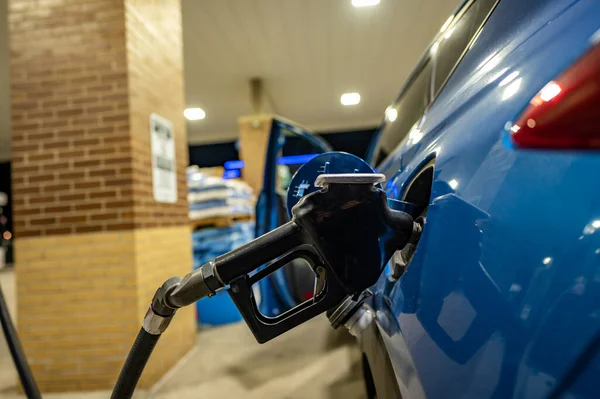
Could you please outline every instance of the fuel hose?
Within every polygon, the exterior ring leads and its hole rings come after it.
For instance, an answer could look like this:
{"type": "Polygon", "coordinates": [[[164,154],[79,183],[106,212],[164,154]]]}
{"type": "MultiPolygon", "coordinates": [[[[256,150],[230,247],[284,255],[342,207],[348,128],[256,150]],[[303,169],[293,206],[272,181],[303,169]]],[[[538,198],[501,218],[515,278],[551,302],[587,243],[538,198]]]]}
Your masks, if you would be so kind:
{"type": "Polygon", "coordinates": [[[131,349],[119,376],[110,399],[128,399],[132,397],[138,382],[148,360],[153,351],[156,344],[160,338],[160,334],[154,335],[147,332],[141,328],[131,349]]]}
{"type": "Polygon", "coordinates": [[[12,323],[10,315],[8,311],[8,307],[3,295],[2,289],[0,287],[0,323],[2,327],[9,350],[11,354],[21,382],[24,391],[28,399],[41,399],[41,395],[25,356],[19,339],[16,331],[12,323]]]}

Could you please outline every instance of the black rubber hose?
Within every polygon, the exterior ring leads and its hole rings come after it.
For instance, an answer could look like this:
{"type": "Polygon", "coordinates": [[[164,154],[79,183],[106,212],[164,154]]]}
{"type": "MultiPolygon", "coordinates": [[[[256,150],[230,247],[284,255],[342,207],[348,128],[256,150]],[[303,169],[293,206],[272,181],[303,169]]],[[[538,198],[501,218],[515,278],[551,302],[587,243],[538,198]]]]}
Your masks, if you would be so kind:
{"type": "Polygon", "coordinates": [[[9,348],[22,385],[25,393],[28,399],[41,399],[41,395],[26,358],[16,331],[12,323],[6,302],[3,295],[2,289],[0,287],[0,320],[7,344],[9,348]]]}
{"type": "Polygon", "coordinates": [[[146,364],[152,352],[161,335],[154,335],[147,332],[142,328],[138,334],[135,341],[123,366],[110,399],[130,399],[134,392],[137,384],[146,364]]]}

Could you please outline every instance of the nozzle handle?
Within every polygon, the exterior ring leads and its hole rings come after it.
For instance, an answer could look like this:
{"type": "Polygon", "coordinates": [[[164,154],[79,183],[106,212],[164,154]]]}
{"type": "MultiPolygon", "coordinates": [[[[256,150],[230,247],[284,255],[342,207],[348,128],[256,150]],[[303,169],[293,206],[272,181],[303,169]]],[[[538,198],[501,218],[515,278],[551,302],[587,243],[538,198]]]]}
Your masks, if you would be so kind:
{"type": "Polygon", "coordinates": [[[294,248],[304,243],[304,239],[302,231],[298,225],[291,221],[261,236],[238,248],[216,258],[214,262],[215,268],[221,281],[225,284],[228,284],[237,277],[253,272],[259,267],[285,254],[294,248]]]}

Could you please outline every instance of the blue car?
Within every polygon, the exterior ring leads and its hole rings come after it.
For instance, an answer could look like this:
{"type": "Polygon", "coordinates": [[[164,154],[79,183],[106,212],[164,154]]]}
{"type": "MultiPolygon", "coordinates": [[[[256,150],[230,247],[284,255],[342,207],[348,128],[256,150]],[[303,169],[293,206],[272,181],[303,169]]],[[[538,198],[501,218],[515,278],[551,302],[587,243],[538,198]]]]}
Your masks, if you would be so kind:
{"type": "MultiPolygon", "coordinates": [[[[600,2],[592,0],[477,0],[464,2],[445,24],[390,107],[366,159],[386,180],[384,187],[389,197],[414,204],[413,213],[425,223],[419,242],[395,254],[365,303],[372,317],[358,331],[369,398],[600,398],[600,157],[597,152],[600,148],[600,2]]],[[[274,169],[266,175],[265,185],[274,179],[274,169]]],[[[273,141],[269,157],[275,157],[278,148],[273,141]]],[[[277,226],[268,224],[267,211],[263,232],[277,226]]]]}
{"type": "Polygon", "coordinates": [[[370,397],[443,398],[600,398],[600,157],[596,151],[600,148],[600,2],[591,0],[480,0],[464,2],[434,41],[390,107],[370,155],[371,165],[386,176],[387,196],[417,204],[426,224],[416,249],[393,257],[387,272],[373,288],[374,295],[371,306],[376,319],[360,336],[365,374],[370,397]]]}

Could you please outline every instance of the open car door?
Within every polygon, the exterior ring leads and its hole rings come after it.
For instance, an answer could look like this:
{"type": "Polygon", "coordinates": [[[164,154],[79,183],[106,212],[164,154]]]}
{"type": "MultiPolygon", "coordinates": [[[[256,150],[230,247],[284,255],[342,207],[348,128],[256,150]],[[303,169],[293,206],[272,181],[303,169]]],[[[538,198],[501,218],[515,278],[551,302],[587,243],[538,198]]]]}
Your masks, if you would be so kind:
{"type": "MultiPolygon", "coordinates": [[[[286,199],[285,194],[291,177],[300,166],[320,153],[332,151],[331,147],[325,140],[309,131],[308,129],[288,120],[275,116],[272,121],[270,133],[268,139],[262,188],[259,194],[256,209],[256,221],[255,236],[258,237],[286,223],[289,219],[286,209],[286,199]],[[302,144],[297,147],[307,151],[303,154],[281,156],[286,153],[286,144],[300,139],[302,144]]],[[[297,305],[313,293],[314,274],[307,265],[300,261],[294,261],[257,283],[260,296],[260,311],[266,316],[275,316],[297,305]]]]}

